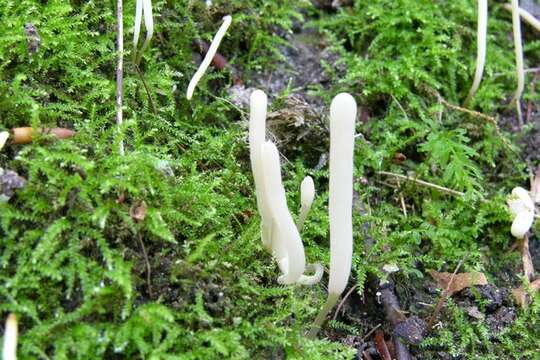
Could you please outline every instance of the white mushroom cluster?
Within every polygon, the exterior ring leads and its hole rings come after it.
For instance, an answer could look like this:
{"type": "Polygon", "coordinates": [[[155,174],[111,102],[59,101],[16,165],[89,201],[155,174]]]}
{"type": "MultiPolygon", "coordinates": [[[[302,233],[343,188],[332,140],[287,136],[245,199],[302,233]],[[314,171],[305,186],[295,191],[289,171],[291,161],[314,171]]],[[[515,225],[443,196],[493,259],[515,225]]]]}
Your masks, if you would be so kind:
{"type": "MultiPolygon", "coordinates": [[[[300,233],[308,214],[315,195],[314,181],[308,176],[303,180],[300,189],[301,204],[298,221],[296,225],[287,206],[286,195],[282,182],[279,152],[274,143],[266,140],[266,126],[267,96],[260,90],[255,90],[250,97],[250,111],[249,134],[250,156],[256,191],[258,208],[261,218],[261,236],[263,245],[276,259],[282,275],[277,279],[280,284],[294,284],[313,285],[320,281],[323,271],[321,264],[306,264],[303,244],[300,233]],[[303,274],[306,270],[315,272],[310,276],[303,274]]],[[[340,93],[333,99],[330,109],[330,157],[329,206],[330,230],[330,273],[327,301],[318,316],[308,336],[314,337],[329,311],[333,308],[347,284],[351,269],[353,245],[352,223],[353,175],[353,163],[355,122],[357,110],[356,102],[350,94],[340,93]]]]}
{"type": "Polygon", "coordinates": [[[512,192],[507,201],[509,209],[514,218],[511,228],[511,234],[517,238],[523,238],[532,226],[534,219],[534,213],[535,211],[534,202],[528,191],[521,187],[515,187],[512,192]]]}
{"type": "Polygon", "coordinates": [[[308,177],[302,182],[301,191],[302,204],[299,222],[295,224],[287,205],[285,189],[282,183],[281,168],[278,149],[272,141],[266,141],[266,126],[267,98],[265,93],[260,90],[255,90],[250,97],[250,114],[249,131],[250,159],[255,182],[258,209],[261,216],[261,236],[263,245],[276,259],[282,275],[277,279],[280,284],[294,284],[313,285],[320,281],[323,271],[321,264],[306,264],[303,244],[300,235],[300,231],[314,199],[315,191],[312,179],[308,177]],[[310,276],[303,274],[307,270],[314,271],[314,275],[310,276]]]}

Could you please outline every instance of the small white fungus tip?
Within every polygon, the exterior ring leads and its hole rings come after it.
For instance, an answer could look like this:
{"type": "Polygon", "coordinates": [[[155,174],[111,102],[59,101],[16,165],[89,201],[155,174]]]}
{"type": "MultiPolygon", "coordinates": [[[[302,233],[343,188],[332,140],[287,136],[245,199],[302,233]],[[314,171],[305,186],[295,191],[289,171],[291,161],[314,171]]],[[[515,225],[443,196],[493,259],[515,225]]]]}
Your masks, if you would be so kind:
{"type": "Polygon", "coordinates": [[[15,314],[12,313],[8,315],[5,325],[5,329],[3,349],[2,356],[4,360],[16,360],[16,354],[18,331],[18,324],[17,319],[15,314]]]}

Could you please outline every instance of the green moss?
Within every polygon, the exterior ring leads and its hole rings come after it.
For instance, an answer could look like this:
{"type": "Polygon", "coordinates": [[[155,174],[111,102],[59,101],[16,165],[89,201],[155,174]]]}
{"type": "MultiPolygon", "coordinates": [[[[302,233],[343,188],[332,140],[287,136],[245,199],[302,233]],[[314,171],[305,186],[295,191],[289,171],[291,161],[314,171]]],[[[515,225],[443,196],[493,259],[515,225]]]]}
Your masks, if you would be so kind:
{"type": "MultiPolygon", "coordinates": [[[[325,298],[324,288],[278,287],[276,266],[260,244],[258,220],[246,145],[245,114],[229,103],[224,89],[233,83],[232,72],[211,70],[199,85],[192,102],[186,101],[184,90],[197,65],[192,58],[194,39],[210,40],[224,15],[233,13],[233,24],[220,49],[250,86],[249,74],[274,66],[285,57],[282,52],[294,23],[309,17],[340,57],[339,63],[325,66],[333,77],[329,89],[312,91],[326,102],[338,91],[350,90],[371,116],[359,129],[367,139],[357,138],[355,175],[368,177],[368,185],[355,185],[369,213],[355,213],[354,280],[362,290],[368,277],[381,276],[381,265],[398,263],[403,281],[420,278],[428,268],[450,271],[463,259],[463,270],[487,270],[498,267],[484,261],[486,256],[499,259],[511,242],[503,196],[515,185],[526,184],[525,164],[502,138],[512,141],[510,134],[498,134],[491,123],[442,106],[433,92],[458,105],[469,90],[475,54],[475,1],[467,0],[442,3],[430,1],[358,1],[333,13],[321,12],[302,0],[217,1],[208,9],[203,1],[154,1],[155,35],[140,65],[157,110],[154,114],[143,84],[130,62],[134,1],[125,1],[125,123],[119,135],[115,126],[115,2],[9,0],[0,2],[0,130],[21,126],[63,126],[77,130],[75,138],[59,142],[45,137],[28,146],[7,146],[0,155],[0,166],[18,171],[29,181],[9,203],[0,205],[0,311],[18,313],[21,329],[19,358],[126,358],[179,359],[256,358],[325,359],[352,358],[355,350],[335,340],[307,341],[303,336],[325,298]],[[381,183],[390,180],[375,174],[380,171],[412,172],[424,180],[465,192],[465,197],[454,197],[403,181],[397,191],[381,183]],[[42,42],[37,53],[29,54],[23,24],[35,24],[42,42]],[[364,222],[369,221],[373,245],[364,244],[364,222]],[[114,151],[122,138],[126,143],[126,156],[121,157],[114,151]],[[393,157],[400,151],[408,160],[396,165],[393,157]],[[409,213],[404,216],[398,195],[403,196],[409,213]],[[144,219],[134,218],[136,210],[144,219]]],[[[483,326],[472,322],[453,304],[445,312],[447,326],[428,339],[421,349],[440,349],[458,356],[513,353],[533,354],[538,347],[538,330],[531,325],[538,312],[538,301],[492,341],[483,326]]],[[[509,15],[495,3],[490,9],[487,72],[472,106],[491,115],[502,111],[515,89],[509,15]]],[[[327,171],[307,168],[305,158],[317,159],[321,153],[296,154],[283,169],[291,209],[298,209],[297,187],[306,173],[314,177],[318,194],[303,235],[308,261],[328,263],[327,171]]],[[[362,335],[368,331],[361,322],[331,323],[332,331],[362,335]]],[[[527,41],[526,58],[531,65],[539,60],[538,42],[527,41]]],[[[538,100],[531,92],[525,97],[538,100]]]]}

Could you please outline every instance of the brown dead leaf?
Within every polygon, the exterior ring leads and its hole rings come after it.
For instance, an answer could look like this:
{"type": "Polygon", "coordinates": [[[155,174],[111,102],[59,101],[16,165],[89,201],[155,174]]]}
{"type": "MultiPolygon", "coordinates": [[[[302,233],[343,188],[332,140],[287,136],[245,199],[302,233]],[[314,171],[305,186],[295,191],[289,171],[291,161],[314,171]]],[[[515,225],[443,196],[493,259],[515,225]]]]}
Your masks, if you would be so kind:
{"type": "Polygon", "coordinates": [[[513,290],[512,293],[517,303],[522,307],[527,307],[529,303],[530,300],[528,294],[529,296],[529,290],[532,294],[536,294],[540,289],[540,278],[539,278],[532,282],[528,285],[528,289],[521,286],[513,290]]]}
{"type": "Polygon", "coordinates": [[[147,210],[147,206],[143,199],[134,203],[131,207],[129,211],[129,215],[135,220],[138,221],[142,221],[145,219],[147,210]]]}
{"type": "Polygon", "coordinates": [[[432,277],[436,280],[438,287],[446,291],[450,296],[468,287],[471,287],[477,285],[484,285],[488,284],[486,276],[480,272],[475,272],[455,274],[446,272],[439,272],[431,269],[430,273],[432,277]]]}

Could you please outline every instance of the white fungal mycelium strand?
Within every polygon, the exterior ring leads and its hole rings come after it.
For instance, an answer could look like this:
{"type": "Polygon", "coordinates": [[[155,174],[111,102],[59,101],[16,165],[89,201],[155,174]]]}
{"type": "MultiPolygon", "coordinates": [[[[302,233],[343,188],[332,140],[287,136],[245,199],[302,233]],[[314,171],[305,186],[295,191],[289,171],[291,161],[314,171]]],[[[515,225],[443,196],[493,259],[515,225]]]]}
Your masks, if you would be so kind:
{"type": "Polygon", "coordinates": [[[315,320],[313,325],[307,336],[311,339],[315,337],[329,311],[333,308],[347,284],[351,269],[353,245],[352,226],[353,173],[353,162],[355,123],[357,108],[356,102],[350,94],[340,93],[333,99],[330,109],[330,155],[329,164],[330,168],[329,197],[330,241],[330,274],[327,301],[315,320]]]}
{"type": "Polygon", "coordinates": [[[512,101],[516,103],[516,107],[518,115],[518,119],[521,126],[522,122],[522,118],[520,104],[520,99],[524,89],[524,74],[523,61],[522,38],[520,21],[519,6],[519,0],[511,0],[512,12],[513,35],[516,63],[516,71],[518,82],[517,88],[514,97],[512,101]]]}
{"type": "Polygon", "coordinates": [[[313,180],[309,175],[303,179],[300,189],[301,206],[299,214],[299,218],[297,223],[297,227],[300,232],[309,212],[315,196],[315,189],[313,180]]]}
{"type": "Polygon", "coordinates": [[[477,51],[476,68],[474,80],[468,95],[465,101],[466,104],[473,98],[477,91],[481,81],[483,73],[485,62],[486,55],[487,31],[488,5],[487,0],[478,0],[478,13],[477,36],[477,51]]]}
{"type": "Polygon", "coordinates": [[[262,156],[265,192],[271,201],[268,203],[273,223],[273,228],[272,247],[281,270],[283,274],[278,278],[278,282],[282,284],[293,284],[301,277],[306,267],[304,250],[300,235],[287,206],[286,194],[281,179],[281,169],[279,157],[279,153],[276,147],[271,141],[266,141],[262,147],[262,156]]]}
{"type": "Polygon", "coordinates": [[[524,189],[520,187],[517,187],[513,189],[511,194],[507,201],[509,209],[514,218],[511,228],[511,234],[517,238],[523,238],[531,227],[534,221],[534,203],[528,192],[524,189]]]}
{"type": "Polygon", "coordinates": [[[232,21],[232,17],[228,15],[223,18],[223,23],[214,37],[210,46],[202,62],[194,75],[191,80],[188,86],[187,93],[187,99],[191,100],[195,88],[198,83],[206,71],[212,60],[217,52],[219,46],[221,41],[230,25],[232,21]]]}
{"type": "Polygon", "coordinates": [[[261,236],[263,245],[268,251],[272,252],[272,246],[271,242],[272,236],[272,220],[267,197],[264,191],[264,180],[262,158],[261,154],[262,146],[265,142],[266,132],[267,96],[262,90],[255,90],[250,97],[249,141],[251,167],[254,178],[257,202],[258,209],[261,217],[261,236]]]}
{"type": "Polygon", "coordinates": [[[17,319],[14,313],[9,314],[5,324],[4,340],[3,345],[3,360],[16,360],[17,356],[16,357],[17,342],[18,332],[18,328],[17,319]]]}
{"type": "Polygon", "coordinates": [[[133,40],[134,46],[134,51],[133,55],[135,66],[139,63],[143,53],[150,43],[153,35],[154,26],[152,12],[152,5],[151,0],[137,0],[136,5],[135,19],[134,36],[133,40]],[[138,50],[138,45],[139,39],[142,23],[142,19],[143,15],[146,31],[146,36],[142,46],[140,50],[138,50]]]}

